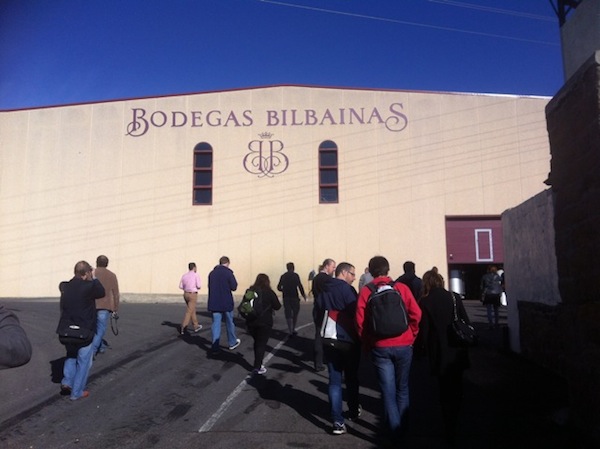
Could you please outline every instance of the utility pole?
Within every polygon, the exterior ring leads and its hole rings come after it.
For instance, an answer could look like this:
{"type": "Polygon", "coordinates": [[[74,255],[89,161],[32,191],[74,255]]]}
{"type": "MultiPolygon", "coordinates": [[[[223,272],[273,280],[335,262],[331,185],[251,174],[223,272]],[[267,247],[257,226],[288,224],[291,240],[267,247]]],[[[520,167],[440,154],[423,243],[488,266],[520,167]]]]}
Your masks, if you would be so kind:
{"type": "Polygon", "coordinates": [[[559,26],[562,27],[566,21],[567,15],[579,5],[583,0],[549,0],[559,20],[559,26]]]}

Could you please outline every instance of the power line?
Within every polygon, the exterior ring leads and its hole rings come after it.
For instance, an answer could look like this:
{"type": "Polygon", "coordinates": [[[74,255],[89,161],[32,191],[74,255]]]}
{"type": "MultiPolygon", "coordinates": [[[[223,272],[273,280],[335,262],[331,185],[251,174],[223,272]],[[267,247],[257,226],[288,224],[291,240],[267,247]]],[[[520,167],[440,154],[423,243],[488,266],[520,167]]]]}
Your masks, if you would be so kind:
{"type": "Polygon", "coordinates": [[[545,16],[523,12],[516,11],[497,8],[485,6],[477,5],[470,3],[463,2],[450,0],[428,0],[429,2],[443,4],[457,7],[477,10],[487,12],[508,15],[527,18],[537,20],[553,22],[556,20],[555,17],[545,16]]]}
{"type": "Polygon", "coordinates": [[[474,31],[457,28],[433,25],[424,23],[408,21],[368,15],[341,11],[314,7],[272,0],[257,0],[263,3],[271,4],[286,7],[309,10],[313,11],[358,18],[399,24],[452,32],[503,39],[552,46],[558,46],[558,43],[503,35],[474,31]]]}

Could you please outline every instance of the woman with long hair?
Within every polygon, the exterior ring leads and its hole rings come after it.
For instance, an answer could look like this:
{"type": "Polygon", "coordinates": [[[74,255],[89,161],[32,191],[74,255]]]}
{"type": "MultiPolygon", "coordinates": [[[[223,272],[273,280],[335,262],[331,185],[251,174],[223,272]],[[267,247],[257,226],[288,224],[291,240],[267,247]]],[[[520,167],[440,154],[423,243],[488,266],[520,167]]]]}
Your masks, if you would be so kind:
{"type": "Polygon", "coordinates": [[[438,378],[440,389],[440,398],[446,439],[451,444],[455,443],[458,415],[462,398],[462,378],[464,370],[469,367],[468,349],[464,347],[455,347],[450,344],[448,337],[448,330],[454,318],[454,301],[456,300],[457,315],[468,323],[469,319],[459,296],[445,289],[443,277],[438,273],[437,268],[434,267],[423,275],[423,296],[419,303],[423,314],[419,332],[420,342],[420,347],[426,351],[429,359],[431,374],[438,378]]]}
{"type": "Polygon", "coordinates": [[[258,295],[254,301],[254,312],[246,318],[247,328],[248,332],[252,337],[254,341],[253,347],[254,351],[254,366],[253,373],[263,375],[267,371],[263,364],[263,359],[267,344],[273,325],[273,311],[281,309],[281,304],[276,294],[271,287],[269,277],[265,274],[259,273],[254,283],[249,289],[253,291],[258,295]]]}

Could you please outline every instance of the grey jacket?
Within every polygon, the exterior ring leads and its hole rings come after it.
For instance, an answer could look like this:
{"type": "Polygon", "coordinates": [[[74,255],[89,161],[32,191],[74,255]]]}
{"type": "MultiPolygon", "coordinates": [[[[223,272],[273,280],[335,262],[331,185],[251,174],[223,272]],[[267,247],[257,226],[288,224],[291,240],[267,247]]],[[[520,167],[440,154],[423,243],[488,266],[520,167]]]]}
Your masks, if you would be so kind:
{"type": "Polygon", "coordinates": [[[32,346],[24,330],[20,325],[18,318],[13,312],[0,305],[0,369],[17,367],[28,363],[32,354],[32,346]]]}

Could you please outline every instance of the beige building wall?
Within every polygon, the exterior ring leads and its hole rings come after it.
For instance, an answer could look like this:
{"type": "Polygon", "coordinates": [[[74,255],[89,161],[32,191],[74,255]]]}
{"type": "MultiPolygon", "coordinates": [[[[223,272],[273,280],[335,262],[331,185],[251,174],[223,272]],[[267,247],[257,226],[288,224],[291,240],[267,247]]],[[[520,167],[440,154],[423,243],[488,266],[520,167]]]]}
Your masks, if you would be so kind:
{"type": "Polygon", "coordinates": [[[434,265],[446,271],[445,216],[497,215],[544,190],[550,160],[544,110],[549,98],[283,86],[242,90],[16,111],[0,112],[0,297],[58,296],[58,283],[70,277],[75,262],[83,258],[93,264],[97,255],[106,253],[125,293],[177,294],[178,281],[190,261],[196,261],[203,283],[221,255],[228,255],[241,288],[248,286],[259,272],[267,273],[275,283],[289,261],[294,261],[302,280],[326,257],[352,262],[360,273],[372,255],[383,254],[390,260],[392,276],[401,274],[403,260],[415,260],[419,274],[434,265]],[[280,140],[289,163],[285,172],[260,177],[247,171],[242,165],[252,140],[280,140]],[[198,142],[207,142],[213,147],[213,205],[192,206],[193,149],[198,142]],[[319,204],[318,146],[327,139],[338,145],[339,204],[319,204]],[[149,122],[148,130],[131,126],[135,113],[149,122]],[[350,113],[364,114],[363,124],[350,113]]]}

